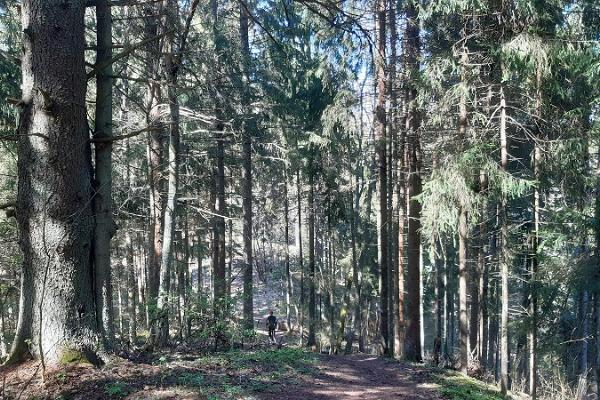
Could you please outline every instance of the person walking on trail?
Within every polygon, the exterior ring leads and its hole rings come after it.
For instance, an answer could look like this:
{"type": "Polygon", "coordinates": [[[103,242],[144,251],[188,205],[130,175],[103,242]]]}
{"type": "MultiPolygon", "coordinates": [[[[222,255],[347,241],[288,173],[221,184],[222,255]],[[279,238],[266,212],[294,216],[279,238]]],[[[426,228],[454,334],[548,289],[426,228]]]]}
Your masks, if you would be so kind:
{"type": "Polygon", "coordinates": [[[277,324],[277,319],[273,314],[273,310],[269,311],[269,315],[267,318],[266,322],[268,330],[268,335],[271,342],[275,343],[276,339],[275,332],[277,324]]]}

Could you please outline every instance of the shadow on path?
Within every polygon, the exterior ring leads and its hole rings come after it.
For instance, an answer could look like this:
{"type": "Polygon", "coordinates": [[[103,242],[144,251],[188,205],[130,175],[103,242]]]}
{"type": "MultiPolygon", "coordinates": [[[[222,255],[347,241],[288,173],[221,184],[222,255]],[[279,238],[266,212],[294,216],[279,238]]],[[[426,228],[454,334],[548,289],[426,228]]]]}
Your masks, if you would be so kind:
{"type": "Polygon", "coordinates": [[[405,399],[426,399],[430,400],[441,399],[435,385],[430,382],[430,374],[425,370],[391,360],[365,355],[351,355],[349,356],[320,356],[315,376],[305,376],[299,381],[275,385],[266,392],[255,395],[260,399],[268,400],[277,399],[289,399],[293,400],[308,399],[315,400],[319,399],[326,400],[355,399],[370,400],[405,399]]]}

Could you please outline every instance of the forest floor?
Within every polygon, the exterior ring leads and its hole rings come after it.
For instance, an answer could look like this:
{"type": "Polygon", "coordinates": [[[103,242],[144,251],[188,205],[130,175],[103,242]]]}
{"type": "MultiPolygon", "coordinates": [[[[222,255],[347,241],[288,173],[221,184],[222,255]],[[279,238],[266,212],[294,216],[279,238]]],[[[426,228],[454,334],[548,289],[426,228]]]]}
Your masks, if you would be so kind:
{"type": "Polygon", "coordinates": [[[147,355],[134,360],[117,359],[101,369],[88,365],[71,365],[48,371],[43,380],[38,363],[25,364],[16,369],[3,372],[0,399],[79,399],[176,400],[257,399],[272,400],[363,399],[367,400],[412,399],[501,400],[501,396],[494,390],[479,382],[456,374],[362,354],[339,356],[319,355],[299,348],[271,346],[255,350],[233,350],[219,353],[199,354],[183,350],[147,355]]]}
{"type": "MultiPolygon", "coordinates": [[[[99,368],[89,365],[73,364],[46,371],[43,378],[39,362],[29,362],[9,370],[0,370],[0,400],[16,399],[89,400],[218,400],[335,400],[353,399],[370,400],[404,399],[455,400],[504,400],[495,389],[476,380],[463,377],[455,373],[363,354],[341,355],[327,355],[314,353],[293,344],[299,339],[277,331],[278,346],[268,343],[264,322],[269,310],[282,310],[282,288],[275,285],[257,285],[256,292],[255,315],[257,338],[252,349],[215,352],[197,350],[206,346],[179,346],[169,351],[146,353],[131,352],[124,357],[115,357],[109,364],[99,368]]],[[[242,291],[238,282],[233,291],[242,291]]]]}

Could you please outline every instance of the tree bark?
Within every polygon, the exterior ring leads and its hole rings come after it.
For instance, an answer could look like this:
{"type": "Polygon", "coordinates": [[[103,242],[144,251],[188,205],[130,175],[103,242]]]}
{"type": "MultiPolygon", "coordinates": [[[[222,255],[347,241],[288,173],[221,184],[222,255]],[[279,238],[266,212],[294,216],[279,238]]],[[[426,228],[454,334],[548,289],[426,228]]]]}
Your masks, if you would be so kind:
{"type": "Polygon", "coordinates": [[[538,255],[539,241],[540,207],[540,194],[541,172],[540,174],[542,151],[539,142],[541,138],[539,126],[542,122],[542,71],[539,65],[536,70],[536,95],[535,114],[538,126],[537,133],[534,141],[533,158],[533,177],[536,182],[533,195],[533,231],[531,235],[530,273],[529,282],[530,296],[529,311],[531,319],[528,335],[529,361],[529,394],[533,400],[537,399],[537,343],[538,307],[537,284],[537,277],[539,261],[538,255]]]}
{"type": "MultiPolygon", "coordinates": [[[[112,141],[95,142],[95,165],[93,206],[95,217],[95,223],[93,246],[94,260],[95,296],[98,309],[98,325],[105,338],[107,347],[112,347],[115,337],[112,298],[111,259],[110,254],[111,239],[116,231],[116,225],[113,220],[112,213],[112,141]]],[[[110,139],[113,135],[113,125],[112,110],[113,100],[112,87],[113,83],[112,74],[112,64],[106,62],[112,58],[112,29],[111,8],[108,0],[98,0],[96,4],[97,36],[97,50],[96,65],[107,65],[96,73],[96,99],[94,139],[110,139]]]]}
{"type": "Polygon", "coordinates": [[[315,348],[316,344],[317,313],[316,296],[316,288],[315,259],[315,215],[314,192],[314,167],[312,158],[312,154],[309,166],[309,178],[308,209],[308,237],[309,245],[308,249],[309,253],[309,275],[308,279],[309,287],[309,303],[308,307],[309,315],[309,332],[307,340],[307,346],[315,348]]]}
{"type": "Polygon", "coordinates": [[[289,239],[289,209],[288,186],[288,178],[287,167],[285,167],[284,178],[284,224],[285,256],[286,286],[286,319],[288,330],[291,329],[291,305],[293,294],[292,278],[290,268],[289,239]]]}
{"type": "Polygon", "coordinates": [[[147,110],[146,123],[149,128],[147,149],[150,225],[148,231],[147,297],[146,298],[147,318],[150,331],[147,344],[152,348],[156,334],[157,305],[159,290],[163,227],[163,179],[161,171],[164,155],[164,148],[163,127],[160,120],[160,113],[158,107],[162,99],[162,93],[160,85],[159,68],[159,56],[160,42],[158,38],[158,25],[156,15],[162,12],[160,3],[144,6],[145,23],[144,35],[147,39],[156,37],[157,39],[148,43],[146,50],[146,75],[153,78],[149,83],[146,94],[145,105],[147,110]]]}
{"type": "Polygon", "coordinates": [[[125,233],[125,240],[127,263],[127,276],[129,313],[129,329],[128,334],[131,344],[135,345],[137,338],[137,283],[135,271],[134,250],[130,232],[128,229],[125,233]]]}
{"type": "MultiPolygon", "coordinates": [[[[252,149],[252,134],[251,129],[253,126],[251,119],[249,104],[249,74],[250,52],[248,33],[248,21],[249,17],[246,4],[240,4],[240,17],[239,24],[240,42],[242,53],[242,61],[241,65],[242,75],[242,82],[241,95],[242,109],[244,113],[242,127],[242,150],[243,180],[242,185],[244,258],[243,312],[244,324],[245,329],[252,330],[254,326],[253,289],[253,265],[252,242],[252,149]]],[[[289,323],[289,300],[288,302],[288,325],[289,323]]],[[[289,270],[289,262],[287,265],[289,270]]]]}
{"type": "Polygon", "coordinates": [[[298,207],[297,220],[297,245],[298,255],[297,253],[299,267],[301,276],[300,281],[300,337],[301,345],[304,345],[304,334],[305,296],[304,273],[303,245],[302,238],[302,194],[300,178],[300,168],[296,172],[297,209],[298,207]]]}
{"type": "Polygon", "coordinates": [[[21,66],[23,106],[18,127],[18,176],[17,219],[20,232],[20,245],[23,256],[18,326],[8,363],[22,360],[28,353],[41,360],[44,365],[76,359],[85,359],[96,362],[95,353],[100,343],[100,331],[96,317],[98,312],[95,301],[92,260],[94,220],[91,206],[92,194],[92,167],[85,104],[86,88],[84,23],[85,1],[71,1],[66,9],[60,0],[26,0],[22,2],[23,54],[21,66]]]}
{"type": "MultiPolygon", "coordinates": [[[[459,275],[458,279],[459,313],[460,372],[466,375],[468,372],[469,350],[469,332],[467,302],[467,297],[468,265],[467,259],[468,237],[468,218],[466,206],[461,200],[459,207],[459,224],[458,228],[459,244],[459,275]]],[[[459,109],[458,132],[459,145],[464,152],[465,149],[466,132],[468,123],[465,88],[462,89],[459,101],[459,109]]],[[[465,71],[466,65],[468,61],[466,45],[463,44],[462,52],[460,61],[461,77],[461,84],[466,86],[465,71]]],[[[466,27],[461,32],[464,41],[466,41],[466,27]]],[[[476,315],[476,311],[471,313],[476,315]]]]}
{"type": "MultiPolygon", "coordinates": [[[[221,320],[224,316],[226,297],[226,238],[225,219],[226,215],[225,190],[225,168],[224,159],[225,155],[224,134],[223,111],[221,100],[221,88],[219,82],[214,89],[215,113],[216,121],[214,126],[216,143],[216,150],[215,159],[216,167],[214,172],[216,199],[215,233],[214,244],[215,258],[213,274],[213,287],[214,297],[213,301],[214,313],[217,320],[221,320]]],[[[219,30],[218,5],[217,0],[211,0],[210,4],[211,6],[213,39],[215,43],[215,54],[217,66],[221,63],[222,40],[219,30]]]]}
{"type": "Polygon", "coordinates": [[[422,189],[421,178],[421,160],[419,134],[420,118],[416,103],[417,91],[415,79],[419,69],[420,41],[420,31],[417,10],[413,2],[406,5],[406,30],[405,35],[406,47],[405,52],[408,75],[406,94],[407,113],[406,120],[407,144],[407,170],[408,174],[406,196],[408,215],[407,246],[407,265],[406,332],[404,344],[404,355],[407,360],[422,361],[421,346],[421,314],[420,310],[421,296],[420,252],[421,236],[420,230],[421,204],[415,197],[419,195],[422,189]]]}
{"type": "MultiPolygon", "coordinates": [[[[164,211],[163,234],[160,268],[159,292],[157,304],[157,331],[156,344],[162,347],[167,345],[169,340],[169,310],[170,306],[169,299],[171,268],[173,261],[173,246],[177,201],[179,154],[180,139],[179,116],[179,104],[177,94],[177,86],[178,68],[176,39],[173,31],[169,31],[165,37],[166,46],[165,61],[165,66],[167,82],[167,94],[170,116],[168,127],[169,131],[168,156],[168,168],[167,200],[164,211]]],[[[166,0],[166,19],[169,25],[173,27],[178,26],[178,6],[175,0],[166,0]]]]}
{"type": "MultiPolygon", "coordinates": [[[[500,340],[500,379],[501,391],[505,396],[509,389],[508,366],[509,355],[508,338],[509,298],[509,289],[508,285],[509,275],[508,225],[507,216],[507,201],[506,194],[503,193],[500,208],[501,238],[500,270],[501,284],[501,303],[500,340]]],[[[504,93],[504,89],[501,85],[500,90],[500,139],[501,161],[501,168],[504,172],[508,172],[508,154],[506,124],[506,102],[504,93]]]]}
{"type": "Polygon", "coordinates": [[[388,248],[387,173],[386,117],[386,32],[387,4],[386,0],[377,0],[376,10],[377,35],[375,60],[377,80],[377,102],[375,110],[375,143],[377,155],[378,170],[377,175],[378,210],[377,217],[378,245],[379,283],[380,295],[380,329],[384,354],[388,354],[389,344],[389,329],[388,324],[389,310],[388,248]]]}

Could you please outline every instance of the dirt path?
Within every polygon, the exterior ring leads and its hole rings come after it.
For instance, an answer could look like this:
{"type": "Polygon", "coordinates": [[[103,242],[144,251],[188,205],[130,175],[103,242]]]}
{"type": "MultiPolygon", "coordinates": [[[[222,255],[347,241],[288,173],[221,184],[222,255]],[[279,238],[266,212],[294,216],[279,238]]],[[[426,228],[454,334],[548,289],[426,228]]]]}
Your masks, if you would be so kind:
{"type": "Polygon", "coordinates": [[[433,400],[441,398],[431,381],[429,373],[421,369],[389,360],[363,355],[351,355],[349,356],[322,356],[316,367],[318,371],[314,377],[305,376],[297,382],[279,382],[267,393],[258,394],[257,398],[266,400],[283,399],[297,400],[304,399],[338,400],[347,399],[376,400],[401,399],[424,399],[433,400]]]}

